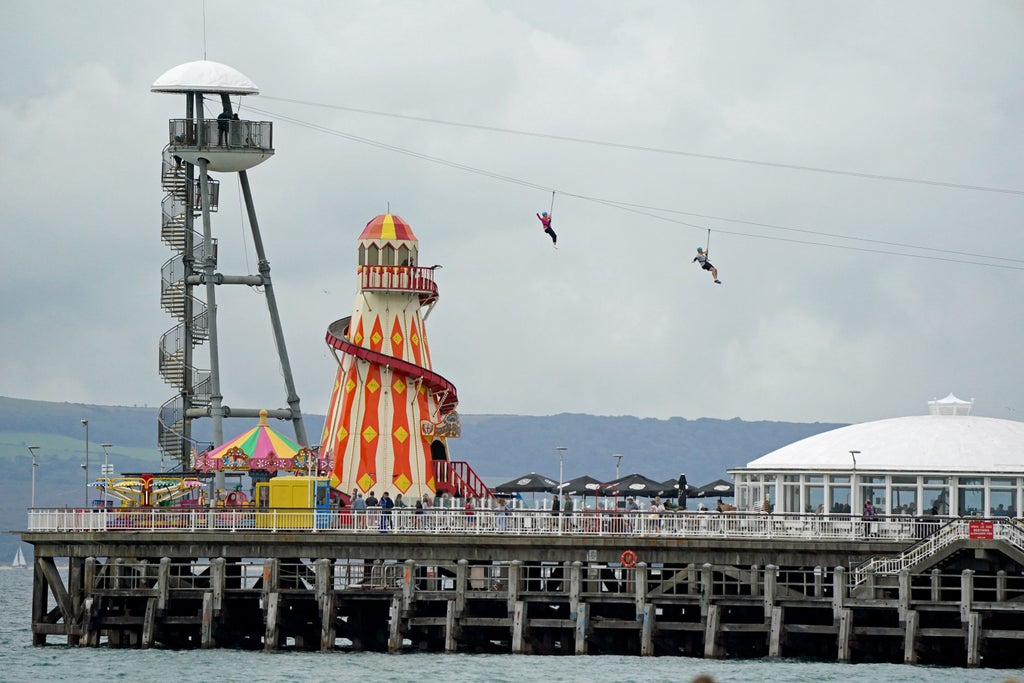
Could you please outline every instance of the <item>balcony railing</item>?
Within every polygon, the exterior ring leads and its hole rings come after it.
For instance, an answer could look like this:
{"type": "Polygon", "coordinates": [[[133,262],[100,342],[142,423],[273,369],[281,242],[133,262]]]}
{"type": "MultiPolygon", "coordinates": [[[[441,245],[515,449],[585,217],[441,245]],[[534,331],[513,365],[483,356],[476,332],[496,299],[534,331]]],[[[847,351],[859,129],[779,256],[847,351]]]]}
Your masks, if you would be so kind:
{"type": "Polygon", "coordinates": [[[171,119],[169,123],[169,144],[171,151],[183,147],[231,150],[257,150],[261,151],[273,149],[273,122],[256,121],[204,119],[202,123],[189,119],[171,119]]]}
{"type": "Polygon", "coordinates": [[[415,292],[421,294],[421,303],[425,305],[437,299],[438,291],[434,278],[434,269],[421,267],[395,266],[374,266],[361,266],[359,270],[360,286],[362,290],[395,291],[415,292]]]}

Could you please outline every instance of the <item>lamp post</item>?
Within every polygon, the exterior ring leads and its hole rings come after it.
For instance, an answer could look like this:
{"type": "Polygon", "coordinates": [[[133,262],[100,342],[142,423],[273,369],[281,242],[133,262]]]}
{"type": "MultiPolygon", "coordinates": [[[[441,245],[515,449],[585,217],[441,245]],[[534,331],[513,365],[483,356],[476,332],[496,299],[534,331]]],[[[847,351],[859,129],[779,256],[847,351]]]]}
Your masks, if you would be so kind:
{"type": "Polygon", "coordinates": [[[107,491],[109,487],[109,481],[112,471],[109,462],[109,454],[108,449],[114,446],[108,442],[100,445],[104,451],[104,462],[102,468],[102,474],[106,479],[103,490],[103,507],[107,508],[107,491]]]}
{"type": "Polygon", "coordinates": [[[857,494],[857,465],[856,456],[862,452],[858,450],[849,450],[853,464],[853,468],[851,478],[851,514],[856,513],[857,511],[857,505],[859,502],[857,494]]]}
{"type": "Polygon", "coordinates": [[[619,473],[620,469],[620,463],[623,456],[622,454],[614,454],[610,457],[616,458],[615,467],[615,479],[618,480],[620,475],[619,473]]]}
{"type": "Polygon", "coordinates": [[[563,484],[563,460],[564,452],[567,451],[567,447],[563,446],[557,446],[556,450],[559,456],[559,484],[558,488],[557,495],[561,496],[561,491],[563,484]]]}
{"type": "Polygon", "coordinates": [[[85,482],[85,507],[89,507],[89,471],[89,421],[86,419],[81,419],[81,422],[85,429],[86,444],[85,453],[85,460],[82,465],[85,482]]]}
{"type": "Polygon", "coordinates": [[[31,464],[32,468],[31,487],[31,500],[30,507],[35,508],[35,493],[36,471],[38,464],[36,460],[36,451],[41,448],[38,446],[27,446],[32,458],[31,464]]]}

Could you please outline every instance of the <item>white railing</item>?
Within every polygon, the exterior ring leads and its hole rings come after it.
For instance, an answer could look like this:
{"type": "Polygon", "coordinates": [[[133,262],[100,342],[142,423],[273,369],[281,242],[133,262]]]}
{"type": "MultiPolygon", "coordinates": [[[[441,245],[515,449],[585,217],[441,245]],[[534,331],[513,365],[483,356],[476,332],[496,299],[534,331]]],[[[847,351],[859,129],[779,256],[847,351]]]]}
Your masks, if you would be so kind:
{"type": "Polygon", "coordinates": [[[395,509],[386,514],[376,511],[221,508],[215,509],[169,508],[65,509],[33,509],[29,511],[28,532],[70,532],[123,531],[172,532],[307,531],[311,533],[393,533],[447,535],[494,535],[533,536],[538,535],[793,539],[809,541],[868,540],[914,541],[928,537],[945,524],[946,520],[916,520],[905,517],[880,517],[869,520],[848,516],[744,513],[628,513],[612,510],[582,511],[569,516],[555,516],[545,510],[519,509],[506,513],[496,509],[475,509],[471,514],[460,508],[429,508],[420,513],[411,508],[395,509]]]}
{"type": "Polygon", "coordinates": [[[956,519],[948,522],[926,538],[898,555],[892,557],[874,558],[855,568],[852,576],[854,587],[866,581],[869,574],[894,575],[906,568],[910,568],[955,542],[978,537],[972,535],[972,526],[980,521],[991,523],[992,540],[1004,540],[1024,552],[1024,531],[1019,520],[1003,517],[983,520],[973,519],[956,519]]]}

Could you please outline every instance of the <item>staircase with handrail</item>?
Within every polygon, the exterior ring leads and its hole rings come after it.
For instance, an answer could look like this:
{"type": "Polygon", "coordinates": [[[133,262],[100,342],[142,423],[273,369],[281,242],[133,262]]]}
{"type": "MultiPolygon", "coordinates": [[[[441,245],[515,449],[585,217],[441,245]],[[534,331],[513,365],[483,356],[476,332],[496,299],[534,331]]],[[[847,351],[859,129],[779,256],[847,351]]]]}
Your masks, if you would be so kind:
{"type": "MultiPolygon", "coordinates": [[[[216,260],[217,242],[205,243],[202,235],[190,227],[189,210],[193,218],[202,214],[199,204],[199,181],[188,177],[187,165],[177,161],[166,147],[162,156],[161,186],[166,193],[162,201],[161,240],[176,252],[161,268],[160,306],[177,320],[177,324],[165,332],[160,339],[158,364],[159,374],[167,383],[178,390],[177,394],[160,406],[158,417],[158,445],[162,459],[165,455],[178,463],[173,469],[187,470],[189,455],[194,443],[186,424],[186,410],[192,407],[206,407],[210,405],[210,371],[196,367],[190,362],[191,350],[209,339],[207,303],[193,295],[193,288],[185,279],[195,272],[193,264],[204,263],[210,258],[216,260]]],[[[210,212],[217,211],[220,182],[209,178],[210,212]]]]}
{"type": "MultiPolygon", "coordinates": [[[[893,575],[916,565],[956,542],[972,538],[971,533],[971,523],[978,520],[958,519],[950,522],[896,556],[873,558],[854,568],[852,574],[854,588],[863,584],[870,574],[893,575]]],[[[1003,540],[1024,553],[1024,531],[1019,520],[1004,519],[1006,520],[984,520],[992,522],[993,540],[1003,540]]]]}

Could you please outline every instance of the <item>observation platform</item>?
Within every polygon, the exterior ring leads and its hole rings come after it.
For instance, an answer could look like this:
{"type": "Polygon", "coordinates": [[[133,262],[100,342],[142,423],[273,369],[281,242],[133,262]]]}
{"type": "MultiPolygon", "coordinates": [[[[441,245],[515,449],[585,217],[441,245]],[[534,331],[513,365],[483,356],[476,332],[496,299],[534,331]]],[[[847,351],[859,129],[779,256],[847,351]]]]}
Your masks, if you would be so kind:
{"type": "Polygon", "coordinates": [[[231,120],[206,119],[199,121],[191,119],[171,119],[169,123],[169,136],[168,145],[170,153],[190,163],[198,165],[201,158],[208,162],[207,170],[215,172],[237,172],[247,170],[270,158],[274,154],[273,143],[273,123],[266,121],[231,120]]]}

